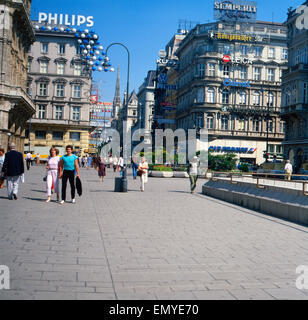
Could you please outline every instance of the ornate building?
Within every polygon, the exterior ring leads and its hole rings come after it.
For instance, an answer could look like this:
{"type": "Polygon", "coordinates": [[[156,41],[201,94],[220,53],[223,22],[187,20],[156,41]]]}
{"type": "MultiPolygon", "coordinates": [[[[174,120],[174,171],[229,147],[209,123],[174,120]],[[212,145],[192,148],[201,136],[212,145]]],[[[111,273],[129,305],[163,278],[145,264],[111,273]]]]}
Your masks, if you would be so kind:
{"type": "Polygon", "coordinates": [[[281,23],[261,22],[263,21],[241,23],[217,21],[217,22],[198,25],[185,36],[175,54],[179,59],[179,66],[177,72],[177,107],[176,122],[177,128],[208,128],[210,150],[215,154],[232,152],[237,154],[239,161],[261,164],[267,151],[272,159],[274,155],[282,159],[283,154],[281,143],[284,137],[284,122],[280,117],[281,87],[281,75],[287,64],[286,28],[281,23]]]}
{"type": "Polygon", "coordinates": [[[9,0],[0,0],[1,41],[0,42],[0,137],[0,146],[7,150],[8,142],[15,142],[17,150],[23,152],[25,135],[27,124],[27,120],[32,116],[35,111],[34,104],[30,97],[26,92],[27,72],[28,54],[29,48],[35,39],[31,23],[29,18],[30,14],[31,0],[21,0],[17,1],[9,0]]]}
{"type": "Polygon", "coordinates": [[[75,151],[83,153],[87,151],[89,146],[90,118],[90,100],[92,81],[92,73],[81,55],[81,49],[74,34],[65,32],[54,31],[54,29],[42,28],[35,29],[36,41],[29,52],[27,89],[35,102],[35,115],[31,120],[30,141],[26,141],[26,148],[41,155],[41,158],[48,157],[50,146],[55,146],[60,150],[60,154],[64,154],[66,145],[73,145],[75,151]]]}
{"type": "Polygon", "coordinates": [[[289,55],[288,68],[284,71],[282,81],[282,108],[281,113],[282,117],[286,122],[286,135],[284,145],[285,158],[290,160],[293,165],[296,173],[301,169],[308,170],[308,57],[307,53],[308,49],[308,25],[304,26],[302,23],[307,20],[308,0],[303,5],[294,10],[290,10],[288,14],[288,19],[286,23],[288,30],[288,43],[289,55]],[[302,15],[306,11],[306,16],[304,21],[302,15]]]}

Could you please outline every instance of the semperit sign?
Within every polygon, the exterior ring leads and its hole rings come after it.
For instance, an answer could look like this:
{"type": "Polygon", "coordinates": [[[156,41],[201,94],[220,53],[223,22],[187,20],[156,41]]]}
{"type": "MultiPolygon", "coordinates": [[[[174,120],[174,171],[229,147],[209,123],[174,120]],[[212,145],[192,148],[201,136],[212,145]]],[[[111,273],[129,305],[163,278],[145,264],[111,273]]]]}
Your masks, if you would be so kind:
{"type": "Polygon", "coordinates": [[[257,4],[255,1],[225,0],[220,1],[214,1],[214,19],[221,21],[252,22],[256,21],[257,11],[257,4]]]}

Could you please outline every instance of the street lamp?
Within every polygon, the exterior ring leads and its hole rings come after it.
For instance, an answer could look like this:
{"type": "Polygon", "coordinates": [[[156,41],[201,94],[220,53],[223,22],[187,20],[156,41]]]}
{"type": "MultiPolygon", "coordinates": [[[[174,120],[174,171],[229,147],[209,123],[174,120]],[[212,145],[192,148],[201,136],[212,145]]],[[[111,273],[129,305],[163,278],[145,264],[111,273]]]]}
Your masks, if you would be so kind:
{"type": "MultiPolygon", "coordinates": [[[[126,115],[123,120],[127,120],[128,103],[129,95],[129,85],[130,65],[130,53],[127,47],[123,44],[119,42],[114,42],[116,43],[111,43],[106,49],[106,55],[105,62],[109,63],[108,62],[109,60],[108,56],[108,52],[109,48],[115,45],[118,45],[123,47],[127,52],[128,61],[127,74],[127,78],[126,97],[126,115]]],[[[126,152],[126,147],[123,139],[123,151],[124,165],[124,169],[121,180],[122,186],[121,188],[122,192],[127,192],[127,179],[126,152]]]]}

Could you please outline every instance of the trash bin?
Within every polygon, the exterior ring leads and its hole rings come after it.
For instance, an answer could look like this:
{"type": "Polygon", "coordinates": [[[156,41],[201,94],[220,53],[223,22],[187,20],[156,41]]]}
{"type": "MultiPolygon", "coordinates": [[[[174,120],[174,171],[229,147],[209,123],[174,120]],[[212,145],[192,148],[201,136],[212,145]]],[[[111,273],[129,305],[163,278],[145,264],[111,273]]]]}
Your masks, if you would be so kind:
{"type": "Polygon", "coordinates": [[[121,183],[122,178],[120,177],[116,177],[115,180],[115,185],[114,192],[122,192],[122,181],[121,183]]]}

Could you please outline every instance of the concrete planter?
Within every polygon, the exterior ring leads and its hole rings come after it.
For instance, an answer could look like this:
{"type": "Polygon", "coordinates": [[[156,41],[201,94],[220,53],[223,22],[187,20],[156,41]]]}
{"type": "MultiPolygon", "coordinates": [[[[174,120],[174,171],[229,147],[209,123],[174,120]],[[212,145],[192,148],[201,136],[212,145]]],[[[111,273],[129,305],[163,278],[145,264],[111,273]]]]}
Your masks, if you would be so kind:
{"type": "Polygon", "coordinates": [[[169,178],[173,177],[173,172],[163,171],[151,171],[150,174],[151,177],[169,178]]]}
{"type": "Polygon", "coordinates": [[[173,174],[174,177],[177,178],[188,178],[189,176],[187,172],[183,171],[174,171],[173,174]]]}

